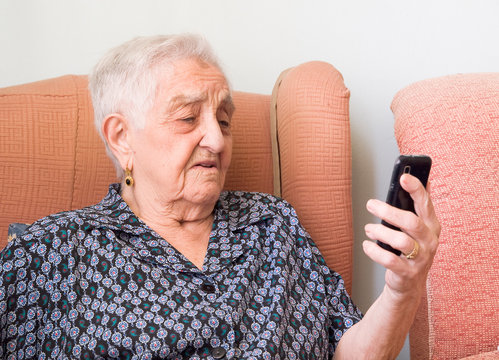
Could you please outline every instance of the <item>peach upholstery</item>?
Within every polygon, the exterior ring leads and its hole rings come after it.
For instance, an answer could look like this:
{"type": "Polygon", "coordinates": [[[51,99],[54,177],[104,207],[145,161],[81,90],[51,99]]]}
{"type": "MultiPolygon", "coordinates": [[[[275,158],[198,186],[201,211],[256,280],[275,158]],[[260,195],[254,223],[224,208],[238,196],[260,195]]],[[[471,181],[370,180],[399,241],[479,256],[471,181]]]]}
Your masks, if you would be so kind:
{"type": "Polygon", "coordinates": [[[430,176],[432,196],[436,212],[442,226],[440,245],[427,281],[427,296],[423,301],[410,333],[411,359],[453,359],[476,355],[481,359],[499,356],[496,351],[499,344],[499,102],[499,73],[454,75],[418,82],[400,91],[393,100],[392,107],[395,117],[395,132],[401,153],[424,153],[433,157],[433,168],[430,176]],[[488,355],[477,355],[481,353],[495,351],[488,355]]]}
{"type": "Polygon", "coordinates": [[[463,360],[495,360],[499,359],[499,350],[495,351],[493,351],[485,353],[483,353],[464,358],[463,360]]]}
{"type": "MultiPolygon", "coordinates": [[[[274,188],[274,163],[281,166],[276,178],[282,189],[282,196],[295,207],[303,223],[325,255],[327,263],[344,277],[347,289],[351,290],[352,270],[351,158],[348,105],[349,95],[340,73],[331,65],[321,62],[311,62],[290,69],[275,88],[274,97],[277,133],[270,132],[270,112],[271,96],[238,92],[233,93],[237,109],[233,123],[234,150],[232,163],[225,188],[272,193],[274,188]],[[279,153],[273,159],[272,138],[279,153]]],[[[14,222],[29,222],[51,213],[76,208],[95,203],[105,195],[109,183],[116,181],[114,169],[93,126],[93,114],[87,88],[87,76],[67,76],[0,89],[0,249],[5,246],[8,224],[14,222]]]]}

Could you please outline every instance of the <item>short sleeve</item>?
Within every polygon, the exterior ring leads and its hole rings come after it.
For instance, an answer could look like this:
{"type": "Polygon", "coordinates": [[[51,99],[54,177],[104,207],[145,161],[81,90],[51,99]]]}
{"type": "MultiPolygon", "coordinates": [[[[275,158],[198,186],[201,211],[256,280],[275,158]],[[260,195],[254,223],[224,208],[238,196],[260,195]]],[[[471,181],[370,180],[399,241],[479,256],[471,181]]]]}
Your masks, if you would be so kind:
{"type": "Polygon", "coordinates": [[[333,270],[329,269],[320,251],[308,233],[301,225],[297,217],[295,210],[288,204],[290,208],[289,215],[290,224],[293,229],[290,232],[295,234],[297,252],[298,258],[302,259],[302,274],[304,279],[313,280],[314,284],[308,285],[316,288],[317,296],[321,296],[322,291],[318,289],[324,286],[325,301],[328,307],[328,310],[329,356],[332,357],[343,334],[355,324],[361,320],[363,315],[352,300],[345,287],[344,281],[338,273],[333,270]]]}
{"type": "Polygon", "coordinates": [[[332,282],[330,303],[329,318],[330,323],[329,330],[329,352],[331,357],[332,357],[343,334],[355,324],[362,319],[362,313],[356,306],[347,292],[345,288],[344,283],[341,277],[338,273],[333,272],[330,278],[332,282]]]}

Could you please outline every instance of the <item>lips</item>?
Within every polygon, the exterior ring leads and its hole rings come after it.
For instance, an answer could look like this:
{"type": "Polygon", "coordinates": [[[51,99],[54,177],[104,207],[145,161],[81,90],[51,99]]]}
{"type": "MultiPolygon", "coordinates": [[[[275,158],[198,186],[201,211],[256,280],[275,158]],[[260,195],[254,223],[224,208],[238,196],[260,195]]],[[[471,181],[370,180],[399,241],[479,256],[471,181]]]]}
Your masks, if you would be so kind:
{"type": "Polygon", "coordinates": [[[198,162],[194,165],[195,167],[210,168],[217,168],[217,164],[216,161],[212,161],[206,160],[207,161],[202,161],[198,162]]]}

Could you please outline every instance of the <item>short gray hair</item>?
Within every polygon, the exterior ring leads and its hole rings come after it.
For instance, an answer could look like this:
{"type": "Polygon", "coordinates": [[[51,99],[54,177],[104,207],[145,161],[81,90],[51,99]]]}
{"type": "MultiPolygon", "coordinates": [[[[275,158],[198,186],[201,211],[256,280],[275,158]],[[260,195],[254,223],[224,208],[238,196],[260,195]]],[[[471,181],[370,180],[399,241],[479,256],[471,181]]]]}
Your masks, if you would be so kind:
{"type": "Polygon", "coordinates": [[[136,128],[143,128],[145,121],[144,116],[154,103],[158,82],[157,72],[159,67],[181,60],[195,58],[214,66],[223,72],[216,57],[207,41],[198,35],[188,34],[180,34],[176,35],[161,35],[145,37],[138,37],[110,50],[96,65],[89,75],[89,87],[93,104],[95,125],[99,134],[105,143],[108,154],[115,164],[119,178],[123,178],[123,169],[111,151],[102,133],[102,123],[106,116],[112,113],[119,113],[129,118],[136,128]]]}

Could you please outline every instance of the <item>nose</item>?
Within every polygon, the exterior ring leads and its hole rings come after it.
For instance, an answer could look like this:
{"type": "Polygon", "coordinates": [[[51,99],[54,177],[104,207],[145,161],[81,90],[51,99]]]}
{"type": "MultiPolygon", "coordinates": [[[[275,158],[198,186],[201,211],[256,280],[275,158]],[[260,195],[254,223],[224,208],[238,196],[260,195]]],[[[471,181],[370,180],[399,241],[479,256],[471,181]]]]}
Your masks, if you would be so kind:
{"type": "Polygon", "coordinates": [[[213,153],[220,153],[224,148],[226,140],[219,123],[217,118],[215,114],[211,114],[204,117],[202,121],[203,125],[202,127],[202,137],[199,145],[213,153]]]}

